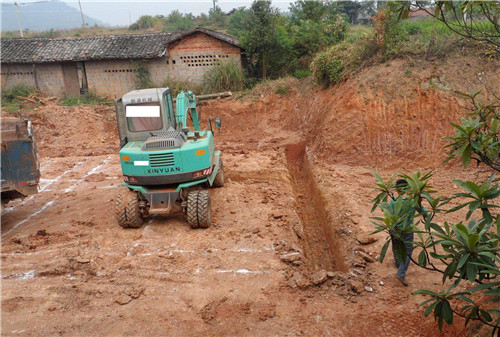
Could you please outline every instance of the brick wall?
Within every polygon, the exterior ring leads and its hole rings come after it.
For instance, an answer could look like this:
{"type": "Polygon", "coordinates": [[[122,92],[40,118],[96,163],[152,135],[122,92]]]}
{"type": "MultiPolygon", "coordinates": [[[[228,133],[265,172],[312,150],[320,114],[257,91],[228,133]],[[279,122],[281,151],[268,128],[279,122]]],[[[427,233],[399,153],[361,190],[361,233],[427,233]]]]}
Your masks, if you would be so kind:
{"type": "Polygon", "coordinates": [[[203,79],[203,75],[215,62],[222,61],[232,61],[241,67],[241,49],[232,45],[202,33],[196,33],[185,38],[169,46],[168,50],[169,56],[168,60],[171,66],[170,72],[170,76],[175,79],[187,81],[199,82],[203,79]]]}
{"type": "Polygon", "coordinates": [[[136,88],[136,79],[135,66],[131,61],[125,60],[111,60],[109,61],[85,61],[85,67],[89,91],[101,96],[116,97],[120,97],[124,94],[136,88]]]}
{"type": "Polygon", "coordinates": [[[36,64],[34,69],[32,64],[2,64],[1,77],[2,90],[7,90],[16,85],[24,85],[32,88],[36,88],[51,95],[60,96],[65,96],[65,86],[61,64],[58,63],[50,64],[36,64]]]}
{"type": "Polygon", "coordinates": [[[20,65],[10,64],[6,65],[2,64],[1,71],[1,84],[2,90],[6,90],[10,89],[14,86],[19,85],[24,85],[32,88],[36,87],[35,83],[33,65],[31,64],[18,64],[20,65]]]}
{"type": "Polygon", "coordinates": [[[63,73],[62,68],[60,63],[56,63],[52,64],[50,63],[48,64],[36,64],[36,76],[39,89],[52,95],[61,97],[65,95],[65,87],[63,73]]]}

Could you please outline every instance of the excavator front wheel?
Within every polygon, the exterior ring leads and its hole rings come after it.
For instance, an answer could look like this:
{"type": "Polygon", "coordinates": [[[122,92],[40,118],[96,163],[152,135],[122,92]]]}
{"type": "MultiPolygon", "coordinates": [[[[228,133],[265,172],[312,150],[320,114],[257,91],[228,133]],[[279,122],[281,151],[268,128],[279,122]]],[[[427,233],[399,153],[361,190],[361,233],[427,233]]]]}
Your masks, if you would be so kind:
{"type": "Polygon", "coordinates": [[[117,195],[116,205],[115,212],[116,218],[119,225],[124,228],[137,228],[141,227],[144,221],[141,214],[139,206],[139,199],[138,192],[134,191],[131,191],[127,189],[117,195]]]}
{"type": "Polygon", "coordinates": [[[211,223],[211,200],[209,191],[205,190],[196,190],[198,191],[193,191],[188,194],[187,207],[187,221],[191,228],[208,228],[211,223]]]}

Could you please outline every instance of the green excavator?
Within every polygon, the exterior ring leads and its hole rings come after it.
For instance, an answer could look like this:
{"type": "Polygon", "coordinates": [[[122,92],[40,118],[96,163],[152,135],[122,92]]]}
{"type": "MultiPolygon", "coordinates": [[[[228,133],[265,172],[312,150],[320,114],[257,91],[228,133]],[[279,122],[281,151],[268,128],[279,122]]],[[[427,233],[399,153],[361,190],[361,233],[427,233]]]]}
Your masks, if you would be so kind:
{"type": "MultiPolygon", "coordinates": [[[[116,201],[116,218],[119,225],[125,228],[139,228],[151,214],[167,215],[178,212],[183,212],[191,228],[208,228],[211,223],[211,199],[208,187],[222,187],[224,183],[224,169],[220,151],[215,149],[212,120],[207,118],[207,130],[201,130],[195,95],[189,91],[183,91],[177,95],[175,109],[169,88],[155,88],[131,91],[115,102],[121,149],[119,153],[124,182],[116,201]],[[192,130],[188,126],[188,115],[192,122],[192,130]]],[[[221,120],[218,117],[213,121],[220,134],[221,120]]]]}

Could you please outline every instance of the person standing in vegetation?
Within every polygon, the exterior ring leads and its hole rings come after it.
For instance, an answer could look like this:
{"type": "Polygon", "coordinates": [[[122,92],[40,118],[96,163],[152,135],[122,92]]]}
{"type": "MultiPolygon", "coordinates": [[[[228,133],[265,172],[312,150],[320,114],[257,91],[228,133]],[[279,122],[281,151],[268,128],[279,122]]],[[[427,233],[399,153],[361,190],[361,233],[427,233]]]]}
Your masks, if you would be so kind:
{"type": "Polygon", "coordinates": [[[408,203],[408,196],[405,196],[407,190],[409,186],[407,180],[403,179],[399,179],[396,183],[396,189],[399,197],[395,200],[391,200],[390,205],[394,207],[397,199],[402,198],[402,204],[409,208],[405,213],[406,215],[402,221],[395,226],[398,228],[394,228],[391,232],[392,251],[393,251],[395,265],[398,269],[396,277],[404,286],[409,286],[405,278],[410,263],[413,250],[414,232],[413,230],[414,226],[413,222],[416,214],[421,213],[425,214],[425,208],[421,206],[421,201],[419,201],[418,206],[414,207],[408,203]]]}

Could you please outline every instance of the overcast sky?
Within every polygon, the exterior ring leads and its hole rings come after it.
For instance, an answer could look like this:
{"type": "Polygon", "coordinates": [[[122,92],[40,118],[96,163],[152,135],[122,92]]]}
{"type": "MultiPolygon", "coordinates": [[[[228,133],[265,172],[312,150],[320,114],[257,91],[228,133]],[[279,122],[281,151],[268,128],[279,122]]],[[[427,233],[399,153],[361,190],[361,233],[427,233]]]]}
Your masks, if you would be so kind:
{"type": "MultiPolygon", "coordinates": [[[[147,1],[143,2],[135,1],[111,0],[104,1],[88,0],[81,0],[82,9],[85,14],[101,21],[108,23],[113,26],[123,26],[135,22],[141,15],[168,15],[171,11],[176,9],[183,13],[190,13],[197,15],[203,12],[208,13],[209,9],[213,7],[213,3],[211,0],[183,1],[174,1],[170,0],[156,1],[147,1]]],[[[227,12],[234,8],[245,6],[249,7],[253,1],[224,0],[218,0],[217,4],[223,11],[227,12]]],[[[277,7],[282,11],[287,11],[291,0],[285,1],[272,1],[273,6],[277,7]]],[[[78,0],[72,1],[63,1],[72,6],[79,9],[78,0]]],[[[30,0],[20,0],[19,3],[37,2],[30,0]]]]}

